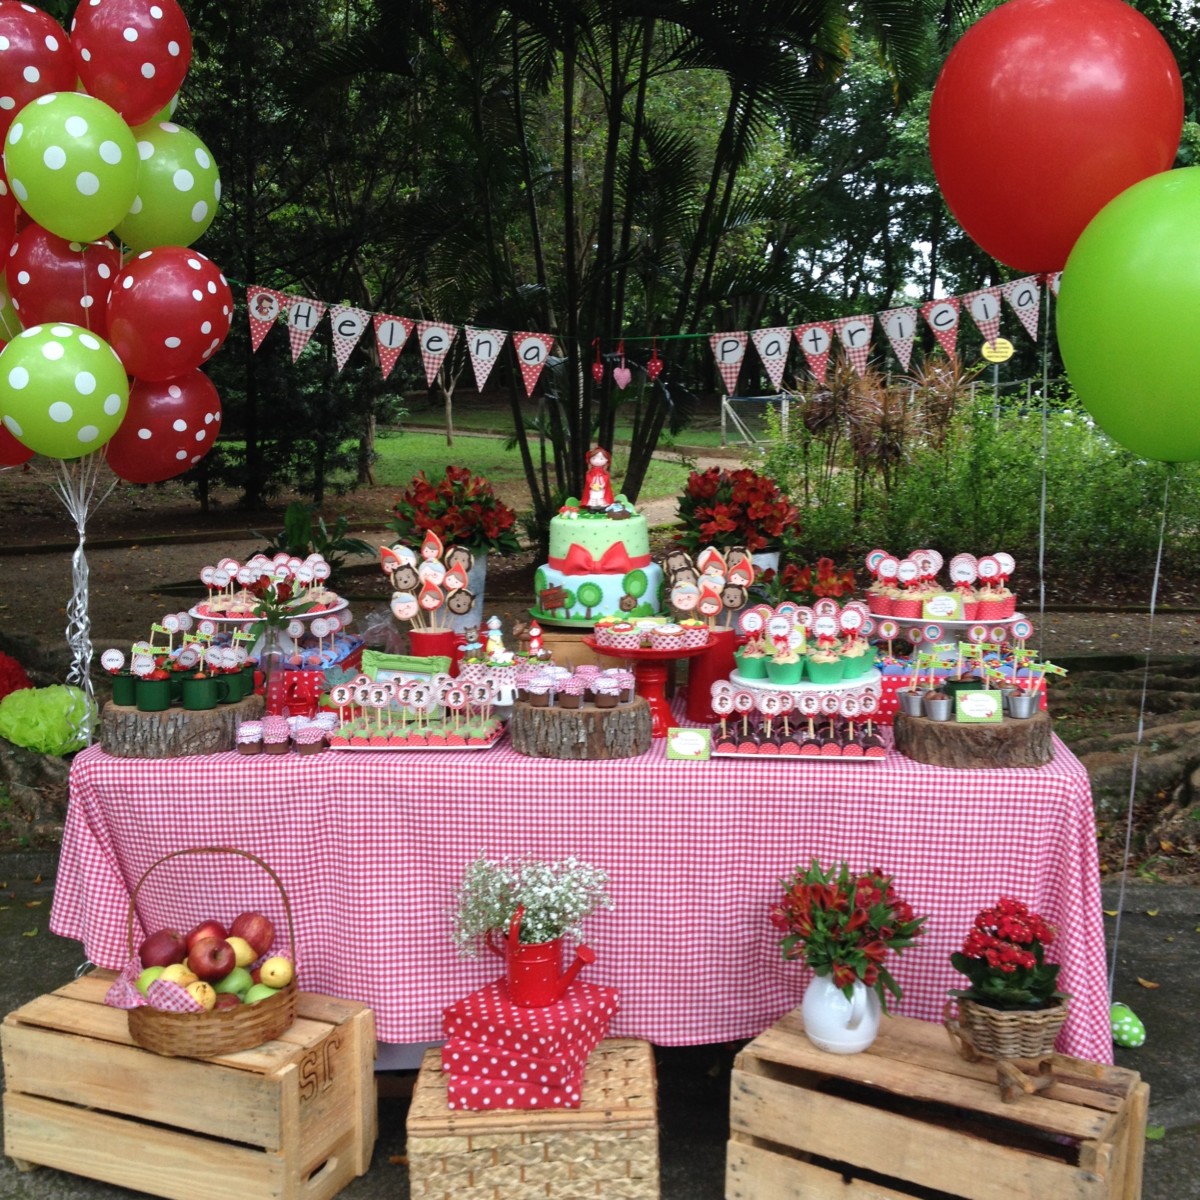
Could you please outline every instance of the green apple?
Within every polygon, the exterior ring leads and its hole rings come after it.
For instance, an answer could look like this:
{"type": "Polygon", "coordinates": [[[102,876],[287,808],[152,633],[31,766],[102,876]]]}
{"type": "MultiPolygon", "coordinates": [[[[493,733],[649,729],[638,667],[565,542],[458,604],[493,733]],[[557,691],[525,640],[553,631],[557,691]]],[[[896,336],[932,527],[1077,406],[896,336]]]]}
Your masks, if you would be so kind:
{"type": "Polygon", "coordinates": [[[219,994],[230,994],[241,995],[248,991],[253,983],[249,970],[242,966],[236,966],[228,974],[214,984],[215,991],[219,994]]]}
{"type": "Polygon", "coordinates": [[[161,976],[164,970],[162,965],[146,967],[139,975],[136,981],[137,990],[143,995],[147,995],[150,985],[161,976]]]}
{"type": "Polygon", "coordinates": [[[253,1004],[270,998],[278,993],[279,989],[271,987],[262,983],[251,986],[242,999],[245,1004],[253,1004]]]}

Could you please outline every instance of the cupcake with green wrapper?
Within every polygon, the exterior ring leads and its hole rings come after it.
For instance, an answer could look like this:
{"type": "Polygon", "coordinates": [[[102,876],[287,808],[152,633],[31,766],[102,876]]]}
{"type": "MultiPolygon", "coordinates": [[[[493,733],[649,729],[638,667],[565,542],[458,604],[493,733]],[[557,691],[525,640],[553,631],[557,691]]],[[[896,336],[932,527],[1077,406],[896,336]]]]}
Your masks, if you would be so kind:
{"type": "Polygon", "coordinates": [[[808,677],[813,683],[824,684],[835,683],[843,678],[843,662],[840,653],[832,648],[817,648],[808,655],[806,667],[808,677]]]}
{"type": "Polygon", "coordinates": [[[777,650],[773,658],[765,660],[766,675],[771,682],[782,684],[795,684],[801,681],[804,671],[804,662],[800,654],[795,649],[788,647],[777,650]]]}
{"type": "Polygon", "coordinates": [[[769,654],[768,650],[761,638],[751,637],[744,646],[735,651],[734,657],[737,664],[738,672],[745,678],[762,679],[767,677],[767,661],[769,654]]]}

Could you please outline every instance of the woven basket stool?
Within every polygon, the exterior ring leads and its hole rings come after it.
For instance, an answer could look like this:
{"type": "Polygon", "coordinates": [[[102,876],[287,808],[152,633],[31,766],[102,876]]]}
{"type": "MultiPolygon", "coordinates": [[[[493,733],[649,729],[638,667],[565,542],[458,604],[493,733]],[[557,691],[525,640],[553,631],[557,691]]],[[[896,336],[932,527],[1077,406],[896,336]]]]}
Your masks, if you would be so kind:
{"type": "Polygon", "coordinates": [[[552,1200],[659,1200],[659,1165],[655,1066],[650,1044],[632,1039],[606,1039],[592,1053],[585,1070],[581,1106],[576,1109],[532,1110],[495,1109],[478,1111],[450,1110],[439,1049],[426,1052],[406,1122],[411,1195],[426,1200],[524,1200],[534,1195],[552,1200]]]}

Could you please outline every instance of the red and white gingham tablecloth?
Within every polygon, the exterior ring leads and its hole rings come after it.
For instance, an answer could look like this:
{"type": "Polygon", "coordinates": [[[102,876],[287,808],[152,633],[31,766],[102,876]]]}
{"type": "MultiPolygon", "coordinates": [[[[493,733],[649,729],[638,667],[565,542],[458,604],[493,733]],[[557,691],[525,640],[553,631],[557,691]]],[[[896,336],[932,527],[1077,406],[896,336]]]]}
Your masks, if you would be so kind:
{"type": "MultiPolygon", "coordinates": [[[[891,752],[882,765],[783,760],[667,761],[662,740],[640,759],[585,763],[530,759],[503,746],[482,752],[370,752],[241,756],[234,752],[172,760],[114,759],[95,746],[77,756],[51,921],[53,932],[82,941],[92,962],[117,969],[127,961],[129,896],[142,873],[162,855],[184,847],[219,845],[249,850],[270,864],[283,881],[294,916],[300,984],[307,990],[359,1000],[374,1008],[381,1042],[439,1041],[443,1006],[497,977],[499,960],[462,961],[450,942],[451,908],[464,866],[477,855],[577,856],[609,871],[616,908],[589,919],[585,934],[599,957],[585,978],[621,989],[621,1010],[610,1032],[670,1046],[752,1038],[800,1002],[808,971],[783,959],[767,913],[783,877],[812,858],[893,873],[901,895],[928,918],[927,934],[890,966],[905,990],[900,1014],[940,1022],[947,991],[965,982],[948,965],[978,910],[1009,894],[1029,903],[1057,927],[1062,988],[1073,996],[1061,1050],[1105,1062],[1112,1061],[1095,827],[1088,778],[1079,761],[1056,739],[1054,760],[1042,768],[960,771],[924,766],[891,752]]],[[[139,895],[135,945],[144,928],[230,918],[244,908],[265,907],[283,921],[278,892],[265,873],[241,856],[188,856],[157,866],[139,895]]]]}

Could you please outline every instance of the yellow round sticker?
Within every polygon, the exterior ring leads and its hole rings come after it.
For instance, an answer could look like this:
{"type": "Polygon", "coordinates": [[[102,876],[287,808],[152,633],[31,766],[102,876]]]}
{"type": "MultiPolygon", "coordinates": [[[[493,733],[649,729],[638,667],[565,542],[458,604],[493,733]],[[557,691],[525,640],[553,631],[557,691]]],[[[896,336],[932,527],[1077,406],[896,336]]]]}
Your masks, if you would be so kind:
{"type": "Polygon", "coordinates": [[[998,338],[992,342],[985,342],[981,350],[982,355],[987,361],[995,363],[1003,362],[1012,357],[1014,350],[1013,344],[1007,338],[998,338]]]}

